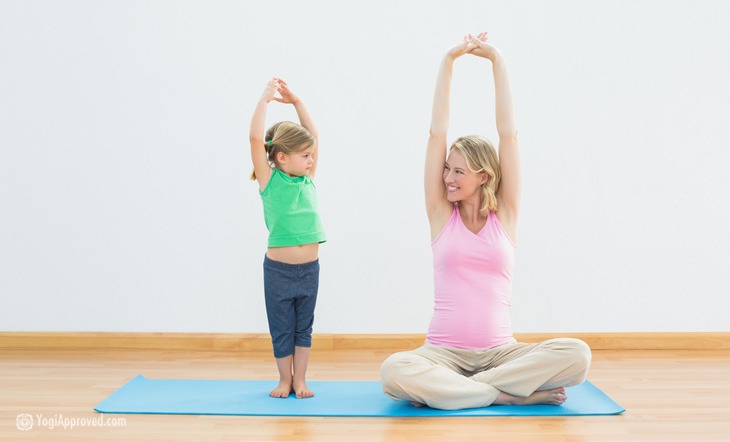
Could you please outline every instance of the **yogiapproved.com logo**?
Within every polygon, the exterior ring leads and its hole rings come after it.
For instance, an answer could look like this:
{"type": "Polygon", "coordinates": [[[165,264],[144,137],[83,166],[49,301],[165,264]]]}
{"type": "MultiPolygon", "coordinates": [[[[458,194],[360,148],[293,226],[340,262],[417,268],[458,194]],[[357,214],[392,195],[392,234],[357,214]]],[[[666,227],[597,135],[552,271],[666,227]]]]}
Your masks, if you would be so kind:
{"type": "Polygon", "coordinates": [[[56,429],[71,430],[81,427],[123,427],[127,425],[126,418],[120,417],[114,417],[108,418],[101,414],[90,417],[69,417],[59,413],[52,416],[46,416],[42,414],[31,415],[27,413],[17,414],[16,425],[19,431],[27,431],[33,429],[34,427],[43,428],[51,430],[56,429]]]}
{"type": "Polygon", "coordinates": [[[19,430],[23,431],[27,431],[33,428],[33,416],[29,414],[19,414],[16,419],[16,425],[19,430]]]}

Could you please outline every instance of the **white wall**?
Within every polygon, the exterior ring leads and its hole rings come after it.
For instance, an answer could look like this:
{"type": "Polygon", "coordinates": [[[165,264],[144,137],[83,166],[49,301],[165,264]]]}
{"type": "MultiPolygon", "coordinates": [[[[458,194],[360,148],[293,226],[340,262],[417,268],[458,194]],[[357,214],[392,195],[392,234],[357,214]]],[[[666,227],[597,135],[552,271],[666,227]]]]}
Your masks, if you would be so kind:
{"type": "MultiPolygon", "coordinates": [[[[524,163],[524,194],[513,299],[514,331],[520,332],[729,331],[730,200],[728,196],[730,89],[730,3],[719,1],[380,1],[252,1],[230,2],[176,1],[4,1],[0,2],[0,244],[0,331],[266,332],[261,267],[266,238],[260,200],[250,172],[246,129],[256,100],[270,76],[281,75],[308,104],[321,132],[321,159],[317,182],[329,241],[321,247],[321,286],[315,333],[425,333],[432,305],[432,275],[428,230],[422,202],[422,167],[434,79],[441,54],[467,32],[489,31],[493,43],[503,49],[511,70],[524,163]]],[[[455,67],[451,136],[477,132],[495,138],[490,69],[484,59],[460,59],[455,67]]],[[[296,117],[291,108],[274,104],[266,124],[296,117]]]]}

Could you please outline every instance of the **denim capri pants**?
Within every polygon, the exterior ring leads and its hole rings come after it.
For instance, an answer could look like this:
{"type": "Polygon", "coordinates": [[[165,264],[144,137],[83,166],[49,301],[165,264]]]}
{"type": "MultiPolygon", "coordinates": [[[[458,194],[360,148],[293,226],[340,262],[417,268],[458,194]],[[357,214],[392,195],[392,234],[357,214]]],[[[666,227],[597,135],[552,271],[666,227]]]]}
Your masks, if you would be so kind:
{"type": "Polygon", "coordinates": [[[276,358],[282,358],[293,354],[295,346],[302,347],[311,347],[311,338],[318,287],[320,266],[318,260],[302,264],[289,264],[271,260],[266,255],[263,263],[264,273],[264,280],[265,300],[269,329],[276,358]]]}

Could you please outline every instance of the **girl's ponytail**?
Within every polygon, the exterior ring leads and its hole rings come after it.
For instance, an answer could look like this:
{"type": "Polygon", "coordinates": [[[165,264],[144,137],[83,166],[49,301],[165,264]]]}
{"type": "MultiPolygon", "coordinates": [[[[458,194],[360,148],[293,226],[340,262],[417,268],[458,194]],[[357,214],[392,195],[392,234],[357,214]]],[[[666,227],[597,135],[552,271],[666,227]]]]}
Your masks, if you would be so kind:
{"type": "MultiPolygon", "coordinates": [[[[275,124],[267,130],[264,139],[264,148],[267,154],[267,158],[271,167],[275,166],[275,159],[278,152],[282,152],[288,155],[297,152],[307,149],[314,144],[315,140],[309,131],[301,125],[288,121],[284,121],[275,124]]],[[[257,179],[254,171],[251,175],[252,180],[257,179]]]]}
{"type": "MultiPolygon", "coordinates": [[[[272,161],[271,151],[273,150],[274,143],[273,142],[273,137],[270,136],[271,128],[268,132],[267,130],[266,138],[264,142],[264,148],[267,154],[267,159],[268,157],[270,164],[272,161]]],[[[254,181],[256,180],[256,178],[255,169],[250,175],[250,179],[254,181]]]]}

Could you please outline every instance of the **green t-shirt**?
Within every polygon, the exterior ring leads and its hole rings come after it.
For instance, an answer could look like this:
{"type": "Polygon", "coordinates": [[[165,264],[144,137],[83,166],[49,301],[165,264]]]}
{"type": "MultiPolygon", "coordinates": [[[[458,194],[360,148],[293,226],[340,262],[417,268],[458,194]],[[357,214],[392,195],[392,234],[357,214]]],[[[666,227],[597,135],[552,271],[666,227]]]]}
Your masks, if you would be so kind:
{"type": "Polygon", "coordinates": [[[269,232],[268,247],[282,247],[325,242],[326,238],[319,214],[317,200],[316,189],[311,179],[307,176],[292,177],[273,167],[271,177],[264,190],[260,192],[263,203],[265,223],[269,232]]]}

